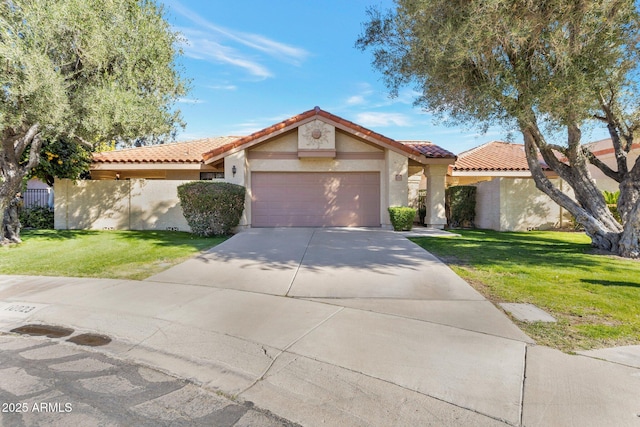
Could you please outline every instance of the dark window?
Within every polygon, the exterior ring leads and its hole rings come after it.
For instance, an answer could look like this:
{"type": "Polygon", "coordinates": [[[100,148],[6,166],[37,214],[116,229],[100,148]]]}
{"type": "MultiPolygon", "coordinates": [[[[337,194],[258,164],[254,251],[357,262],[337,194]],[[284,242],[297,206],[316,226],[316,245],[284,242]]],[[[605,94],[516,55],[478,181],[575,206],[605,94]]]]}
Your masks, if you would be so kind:
{"type": "Polygon", "coordinates": [[[200,180],[207,180],[220,179],[224,179],[224,172],[200,172],[200,180]]]}

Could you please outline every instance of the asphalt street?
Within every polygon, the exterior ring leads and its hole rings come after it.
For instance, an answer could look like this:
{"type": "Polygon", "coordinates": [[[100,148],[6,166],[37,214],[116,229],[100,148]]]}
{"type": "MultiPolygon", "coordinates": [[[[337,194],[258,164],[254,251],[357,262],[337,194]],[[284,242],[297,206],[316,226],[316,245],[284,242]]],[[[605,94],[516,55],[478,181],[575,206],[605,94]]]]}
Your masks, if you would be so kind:
{"type": "Polygon", "coordinates": [[[265,411],[261,411],[246,402],[240,404],[188,381],[176,378],[151,368],[112,357],[94,350],[58,339],[0,334],[0,427],[42,426],[136,426],[143,427],[170,426],[289,427],[294,425],[265,411]]]}

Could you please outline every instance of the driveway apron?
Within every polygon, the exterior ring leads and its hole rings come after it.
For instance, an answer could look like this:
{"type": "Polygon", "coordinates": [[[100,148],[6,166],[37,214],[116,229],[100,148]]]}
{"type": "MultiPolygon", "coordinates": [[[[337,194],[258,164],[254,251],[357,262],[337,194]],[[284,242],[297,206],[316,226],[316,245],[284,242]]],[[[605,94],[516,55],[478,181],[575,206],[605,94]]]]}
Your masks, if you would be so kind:
{"type": "MultiPolygon", "coordinates": [[[[531,341],[508,318],[436,258],[401,235],[386,230],[330,228],[324,229],[253,229],[239,234],[208,252],[148,279],[155,282],[181,283],[289,297],[302,302],[313,302],[336,310],[319,313],[315,307],[308,307],[294,316],[283,306],[272,312],[259,305],[277,305],[278,297],[271,302],[264,297],[248,306],[247,315],[253,325],[276,324],[275,316],[286,320],[275,329],[281,334],[303,322],[314,313],[327,317],[282,348],[283,340],[263,342],[309,360],[310,364],[324,364],[332,369],[353,371],[481,413],[494,419],[517,423],[520,417],[520,400],[524,369],[525,343],[531,341]]],[[[243,398],[259,400],[268,396],[287,394],[295,386],[287,369],[279,369],[242,393],[243,398]]],[[[231,328],[236,331],[244,325],[243,336],[260,342],[247,322],[238,317],[231,328]]],[[[219,302],[207,319],[200,318],[200,323],[227,316],[229,309],[219,302]]],[[[226,294],[216,293],[211,295],[212,301],[226,294]]],[[[285,418],[289,405],[273,409],[285,411],[285,418]]],[[[236,306],[243,301],[233,300],[236,306]]]]}

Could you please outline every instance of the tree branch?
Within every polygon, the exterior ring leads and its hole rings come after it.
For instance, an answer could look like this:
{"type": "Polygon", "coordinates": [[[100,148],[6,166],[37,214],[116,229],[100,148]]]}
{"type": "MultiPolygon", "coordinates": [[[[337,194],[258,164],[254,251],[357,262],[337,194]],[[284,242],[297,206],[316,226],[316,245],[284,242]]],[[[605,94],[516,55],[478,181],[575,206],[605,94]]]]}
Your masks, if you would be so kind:
{"type": "Polygon", "coordinates": [[[619,183],[622,181],[623,175],[618,171],[613,170],[607,165],[595,156],[590,150],[583,146],[583,152],[586,157],[590,163],[602,171],[605,175],[619,183]]]}
{"type": "Polygon", "coordinates": [[[17,161],[21,158],[27,146],[31,143],[34,138],[38,133],[40,128],[40,124],[36,123],[29,128],[23,137],[19,138],[14,144],[14,150],[17,161]]]}

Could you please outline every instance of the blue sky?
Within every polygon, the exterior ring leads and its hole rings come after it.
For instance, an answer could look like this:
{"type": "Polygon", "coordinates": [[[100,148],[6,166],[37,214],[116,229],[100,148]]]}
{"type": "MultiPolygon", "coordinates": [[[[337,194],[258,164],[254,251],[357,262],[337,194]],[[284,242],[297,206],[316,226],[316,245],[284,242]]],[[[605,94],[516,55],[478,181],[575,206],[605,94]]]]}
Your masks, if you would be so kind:
{"type": "MultiPolygon", "coordinates": [[[[415,95],[410,86],[402,90],[397,98],[391,99],[379,73],[371,67],[371,52],[363,52],[353,47],[366,19],[366,9],[371,6],[392,7],[392,0],[240,0],[232,1],[210,0],[164,0],[168,22],[185,37],[184,54],[180,59],[184,77],[191,79],[191,92],[177,103],[188,126],[176,138],[181,141],[214,136],[247,135],[316,106],[396,140],[429,140],[457,154],[488,141],[507,138],[506,130],[494,128],[483,134],[473,128],[445,126],[434,121],[434,117],[412,105],[415,95]]],[[[586,141],[605,137],[598,132],[584,135],[586,141]]],[[[520,142],[519,135],[515,134],[514,141],[520,142]]]]}

